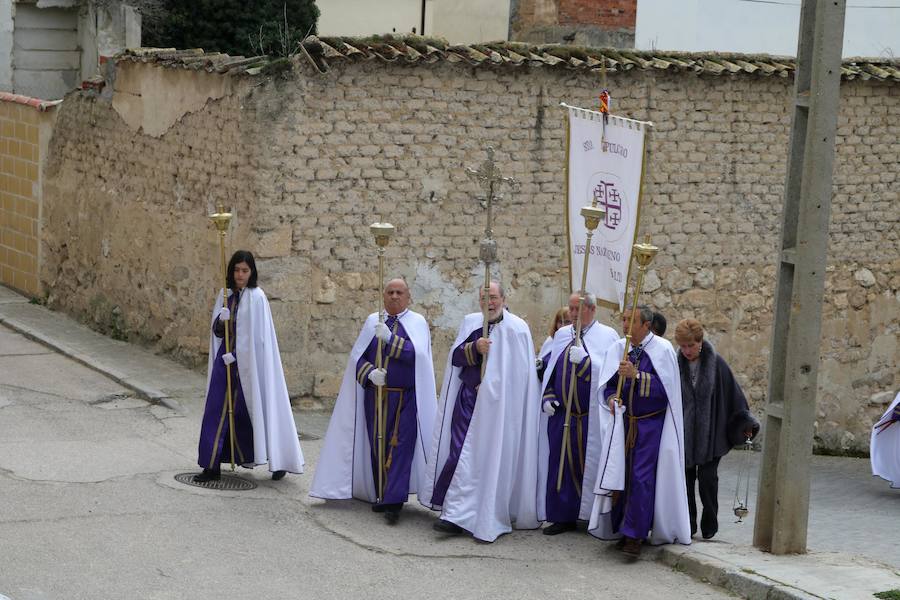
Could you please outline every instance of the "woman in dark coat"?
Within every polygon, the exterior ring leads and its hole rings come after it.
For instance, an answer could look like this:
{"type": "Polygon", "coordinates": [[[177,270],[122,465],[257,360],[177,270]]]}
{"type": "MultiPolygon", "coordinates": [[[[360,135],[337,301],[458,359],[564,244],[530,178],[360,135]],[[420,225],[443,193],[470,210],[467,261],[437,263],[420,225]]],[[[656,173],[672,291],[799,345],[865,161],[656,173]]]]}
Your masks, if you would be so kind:
{"type": "Polygon", "coordinates": [[[675,330],[675,340],[679,348],[678,360],[681,380],[684,426],[686,480],[692,536],[697,531],[697,513],[695,495],[695,482],[699,482],[699,493],[702,505],[700,527],[703,539],[711,539],[718,531],[718,482],[717,469],[720,459],[733,447],[755,437],[759,430],[759,423],[750,413],[745,396],[724,359],[715,352],[711,344],[703,339],[704,331],[700,322],[694,319],[685,319],[678,323],[675,330]]]}

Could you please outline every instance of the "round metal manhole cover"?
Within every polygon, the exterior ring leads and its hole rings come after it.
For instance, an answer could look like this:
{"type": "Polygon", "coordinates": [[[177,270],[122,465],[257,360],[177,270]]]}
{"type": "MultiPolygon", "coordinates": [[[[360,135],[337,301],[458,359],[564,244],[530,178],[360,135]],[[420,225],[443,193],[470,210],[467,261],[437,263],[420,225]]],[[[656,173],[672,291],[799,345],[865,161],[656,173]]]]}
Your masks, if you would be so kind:
{"type": "Polygon", "coordinates": [[[298,439],[301,441],[311,441],[320,439],[320,436],[313,434],[305,432],[300,432],[298,435],[298,439]]]}
{"type": "Polygon", "coordinates": [[[182,473],[175,476],[175,480],[183,484],[207,489],[227,491],[245,491],[257,488],[257,484],[253,481],[245,480],[239,476],[222,473],[219,481],[198,482],[194,481],[194,476],[200,473],[182,473]]]}

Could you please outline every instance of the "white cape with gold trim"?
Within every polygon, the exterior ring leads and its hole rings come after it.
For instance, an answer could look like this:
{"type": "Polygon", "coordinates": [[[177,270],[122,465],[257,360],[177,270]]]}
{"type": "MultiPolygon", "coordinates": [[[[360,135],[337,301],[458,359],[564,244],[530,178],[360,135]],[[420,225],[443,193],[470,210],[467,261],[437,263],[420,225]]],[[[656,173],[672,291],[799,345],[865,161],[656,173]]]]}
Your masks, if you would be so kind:
{"type": "Polygon", "coordinates": [[[494,327],[489,336],[492,342],[482,383],[479,387],[476,403],[461,453],[442,506],[431,504],[434,483],[448,458],[451,436],[451,421],[460,386],[459,367],[452,366],[452,351],[474,331],[483,327],[482,313],[471,313],[464,318],[448,357],[434,432],[425,489],[419,495],[420,502],[428,508],[442,511],[441,518],[456,524],[472,533],[478,539],[490,542],[513,529],[534,529],[540,526],[536,516],[539,403],[539,386],[534,365],[534,348],[529,326],[521,319],[505,310],[503,320],[494,327]]]}
{"type": "MultiPolygon", "coordinates": [[[[599,404],[597,399],[599,390],[597,381],[607,354],[607,349],[617,341],[618,335],[612,328],[595,321],[583,338],[584,345],[591,358],[591,392],[589,400],[588,435],[585,446],[585,464],[579,520],[589,520],[592,508],[594,483],[598,470],[601,430],[598,412],[599,404]]],[[[538,516],[541,521],[546,520],[546,495],[549,467],[548,463],[550,450],[547,429],[549,418],[542,410],[540,420],[540,440],[538,490],[538,516]]],[[[554,336],[550,359],[545,369],[541,390],[546,390],[547,386],[552,384],[552,377],[559,355],[573,339],[573,326],[569,325],[559,329],[554,336]]],[[[559,411],[565,411],[564,399],[560,399],[559,411]]],[[[577,452],[573,452],[573,456],[577,456],[577,452]]]]}
{"type": "MultiPolygon", "coordinates": [[[[317,465],[309,496],[325,499],[342,499],[355,498],[374,503],[376,499],[376,486],[372,470],[370,441],[368,436],[364,406],[364,389],[356,381],[356,364],[374,336],[378,318],[377,312],[368,316],[351,350],[317,465]]],[[[408,309],[400,318],[400,322],[412,341],[415,351],[415,389],[417,416],[417,437],[410,477],[409,492],[414,493],[420,489],[425,478],[427,449],[430,442],[436,404],[435,380],[433,367],[430,332],[427,322],[423,316],[408,309]]]]}
{"type": "Polygon", "coordinates": [[[885,422],[890,418],[895,408],[900,402],[900,393],[898,393],[894,400],[872,431],[870,443],[870,457],[873,476],[880,477],[890,482],[892,488],[900,488],[900,422],[896,422],[878,432],[878,424],[885,422]]]}
{"type": "MultiPolygon", "coordinates": [[[[657,465],[654,510],[651,532],[648,539],[651,544],[677,543],[690,544],[691,536],[685,476],[682,403],[679,370],[675,351],[670,342],[654,335],[645,345],[644,351],[648,354],[668,396],[668,404],[661,438],[657,465]]],[[[602,427],[604,460],[600,463],[595,485],[595,497],[589,527],[590,534],[603,539],[618,539],[621,535],[612,531],[610,504],[608,495],[610,482],[620,478],[624,482],[625,466],[624,438],[616,436],[622,436],[621,418],[615,419],[608,408],[599,411],[602,427]],[[613,426],[614,421],[620,423],[618,431],[613,426]]],[[[608,351],[597,385],[603,387],[616,372],[624,350],[625,338],[620,338],[608,351]]],[[[601,392],[598,399],[606,405],[601,392]]]]}
{"type": "MultiPolygon", "coordinates": [[[[235,353],[242,390],[252,424],[254,452],[253,464],[260,465],[268,463],[270,471],[284,470],[293,473],[303,473],[304,462],[284,375],[275,329],[267,297],[261,288],[245,288],[238,304],[235,347],[235,353]]],[[[208,367],[207,391],[212,371],[213,363],[223,339],[211,334],[208,367]]],[[[220,290],[212,316],[211,324],[215,322],[218,307],[222,306],[222,291],[220,290]]]]}

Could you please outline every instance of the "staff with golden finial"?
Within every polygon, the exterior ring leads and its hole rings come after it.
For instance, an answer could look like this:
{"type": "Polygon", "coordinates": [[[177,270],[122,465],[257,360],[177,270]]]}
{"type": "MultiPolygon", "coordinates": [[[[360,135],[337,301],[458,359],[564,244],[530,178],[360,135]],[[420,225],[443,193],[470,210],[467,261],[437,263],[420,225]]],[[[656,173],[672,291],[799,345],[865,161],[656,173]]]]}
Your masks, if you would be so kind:
{"type": "MultiPolygon", "coordinates": [[[[385,438],[387,414],[386,413],[387,407],[384,396],[384,385],[378,385],[376,389],[374,428],[376,439],[376,446],[375,451],[378,459],[377,490],[377,502],[382,502],[384,495],[385,473],[385,438]]],[[[376,222],[370,225],[370,230],[374,237],[377,248],[379,267],[378,289],[379,305],[378,316],[379,324],[384,324],[384,296],[382,292],[384,288],[384,252],[394,232],[394,226],[389,223],[376,222]]],[[[385,362],[383,352],[384,341],[379,337],[376,352],[376,369],[385,369],[385,362]]]]}
{"type": "MultiPolygon", "coordinates": [[[[625,337],[625,342],[622,362],[627,361],[631,346],[631,331],[634,324],[634,320],[647,269],[660,249],[650,243],[651,237],[647,234],[643,243],[637,243],[633,245],[633,250],[632,255],[638,267],[639,272],[633,296],[628,333],[625,337]]],[[[610,398],[610,408],[614,415],[613,408],[613,400],[617,405],[622,403],[621,393],[624,381],[624,377],[619,376],[615,395],[610,398]]]]}
{"type": "MultiPolygon", "coordinates": [[[[581,283],[578,293],[579,297],[577,316],[574,326],[575,336],[573,347],[582,347],[582,316],[581,311],[585,298],[587,278],[593,233],[605,216],[606,211],[598,206],[597,197],[593,195],[591,205],[582,207],[580,213],[585,220],[586,236],[581,283]]],[[[569,431],[572,414],[573,399],[579,414],[583,413],[579,400],[575,397],[576,381],[576,369],[572,368],[570,372],[570,379],[565,401],[565,415],[563,425],[562,442],[556,487],[557,491],[561,491],[565,461],[567,457],[574,473],[576,471],[572,453],[569,431]]],[[[583,474],[585,460],[582,447],[579,443],[579,457],[583,474]]],[[[576,481],[576,489],[581,493],[580,484],[576,481]]]]}
{"type": "MultiPolygon", "coordinates": [[[[486,214],[486,221],[483,239],[480,244],[480,258],[484,263],[485,270],[482,307],[483,319],[482,337],[488,338],[489,332],[488,301],[490,294],[491,276],[490,272],[491,264],[497,261],[497,244],[493,238],[492,223],[492,215],[493,201],[502,199],[502,196],[495,194],[495,188],[502,183],[506,183],[514,190],[520,185],[515,178],[502,176],[494,160],[494,150],[490,145],[487,149],[487,158],[478,169],[466,168],[467,174],[485,190],[486,214]]],[[[481,367],[481,376],[483,379],[487,360],[483,360],[481,367]]]]}
{"type": "MultiPolygon", "coordinates": [[[[214,224],[219,234],[221,265],[223,281],[223,307],[228,309],[228,286],[227,281],[228,277],[225,250],[225,237],[233,216],[231,212],[227,212],[220,202],[215,213],[209,215],[210,219],[214,224]]],[[[226,364],[226,402],[229,425],[229,441],[231,470],[235,471],[235,447],[234,414],[232,387],[231,364],[226,364]]],[[[224,332],[225,354],[231,353],[230,324],[225,322],[224,332]]],[[[231,321],[229,317],[226,321],[231,321]]]]}

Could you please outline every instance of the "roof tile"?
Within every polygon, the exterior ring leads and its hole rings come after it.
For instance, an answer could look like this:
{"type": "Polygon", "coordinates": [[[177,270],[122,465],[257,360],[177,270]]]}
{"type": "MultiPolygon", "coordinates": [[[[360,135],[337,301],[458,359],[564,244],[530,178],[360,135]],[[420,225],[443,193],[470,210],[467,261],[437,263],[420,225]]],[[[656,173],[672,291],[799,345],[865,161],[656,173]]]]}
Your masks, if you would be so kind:
{"type": "MultiPolygon", "coordinates": [[[[705,52],[701,53],[629,50],[609,48],[591,48],[557,45],[532,45],[520,42],[497,42],[467,45],[449,45],[442,39],[410,35],[402,36],[383,35],[364,38],[310,36],[303,41],[303,48],[322,73],[334,62],[378,59],[387,62],[431,63],[442,62],[514,68],[543,66],[578,71],[599,71],[606,67],[607,71],[650,70],[680,71],[713,76],[777,76],[785,78],[792,75],[796,67],[794,58],[770,55],[705,52]]],[[[255,74],[261,72],[257,67],[265,62],[266,57],[232,57],[217,53],[206,54],[200,49],[183,50],[139,48],[127,50],[118,55],[117,60],[154,63],[170,68],[204,68],[208,71],[255,74]]],[[[900,59],[870,58],[853,58],[844,60],[841,70],[843,79],[871,79],[895,83],[900,81],[900,59]]]]}

